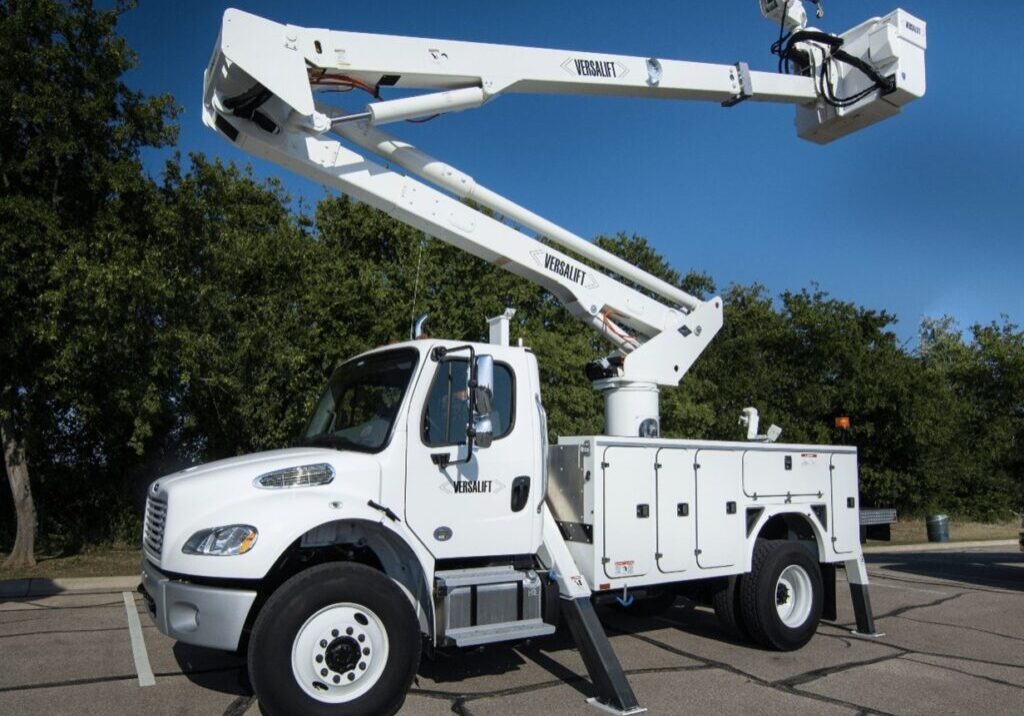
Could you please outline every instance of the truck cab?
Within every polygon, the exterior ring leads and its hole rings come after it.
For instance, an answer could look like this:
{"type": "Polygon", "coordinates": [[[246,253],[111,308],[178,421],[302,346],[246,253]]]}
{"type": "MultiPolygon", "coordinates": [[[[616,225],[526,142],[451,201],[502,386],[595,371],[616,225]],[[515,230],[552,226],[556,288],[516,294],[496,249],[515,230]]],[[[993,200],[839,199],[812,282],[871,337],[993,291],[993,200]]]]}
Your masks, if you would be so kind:
{"type": "Polygon", "coordinates": [[[158,611],[157,618],[171,636],[202,645],[236,650],[248,612],[259,590],[244,589],[235,597],[231,620],[204,618],[202,593],[210,589],[223,599],[225,585],[259,582],[286,566],[289,549],[301,550],[338,542],[340,525],[353,522],[372,523],[383,539],[399,541],[415,554],[417,564],[422,585],[410,580],[408,587],[413,595],[429,585],[436,561],[537,554],[541,541],[545,432],[536,358],[530,350],[518,347],[418,339],[370,351],[342,364],[334,373],[316,405],[306,431],[295,447],[232,458],[195,467],[158,479],[149,489],[143,540],[147,591],[158,611]],[[491,357],[493,382],[489,443],[485,449],[468,441],[467,428],[471,429],[470,360],[491,357]],[[187,591],[181,605],[164,594],[187,591]]]}

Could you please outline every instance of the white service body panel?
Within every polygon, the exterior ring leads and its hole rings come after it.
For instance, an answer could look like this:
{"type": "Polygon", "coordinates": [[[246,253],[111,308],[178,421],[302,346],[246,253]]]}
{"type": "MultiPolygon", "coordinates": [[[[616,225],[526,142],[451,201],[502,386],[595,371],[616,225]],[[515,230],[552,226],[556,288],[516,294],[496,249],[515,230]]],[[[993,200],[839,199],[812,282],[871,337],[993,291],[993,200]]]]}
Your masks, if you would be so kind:
{"type": "Polygon", "coordinates": [[[580,572],[595,592],[745,573],[750,569],[752,549],[762,526],[774,516],[790,513],[800,515],[812,526],[820,562],[839,562],[860,556],[858,516],[856,451],[853,447],[582,436],[561,438],[551,451],[548,505],[580,572]]]}

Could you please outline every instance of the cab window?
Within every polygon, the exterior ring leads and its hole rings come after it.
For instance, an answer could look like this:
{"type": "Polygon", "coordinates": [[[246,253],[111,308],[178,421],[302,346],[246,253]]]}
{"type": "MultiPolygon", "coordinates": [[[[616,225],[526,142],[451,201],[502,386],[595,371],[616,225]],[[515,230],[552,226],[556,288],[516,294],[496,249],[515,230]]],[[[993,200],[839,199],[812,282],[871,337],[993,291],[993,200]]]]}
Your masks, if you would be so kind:
{"type": "MultiPolygon", "coordinates": [[[[432,447],[465,443],[469,406],[467,385],[469,362],[465,359],[445,359],[440,363],[429,392],[423,418],[423,440],[426,445],[432,447]]],[[[511,370],[507,365],[495,362],[494,367],[494,407],[490,416],[494,431],[494,440],[506,435],[511,431],[514,406],[514,378],[511,370]]]]}

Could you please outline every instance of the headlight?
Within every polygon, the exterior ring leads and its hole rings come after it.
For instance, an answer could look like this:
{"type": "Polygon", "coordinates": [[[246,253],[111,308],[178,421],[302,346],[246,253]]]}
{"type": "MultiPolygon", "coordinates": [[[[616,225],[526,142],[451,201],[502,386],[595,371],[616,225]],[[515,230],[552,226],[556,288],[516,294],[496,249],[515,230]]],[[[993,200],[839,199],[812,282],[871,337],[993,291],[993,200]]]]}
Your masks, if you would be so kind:
{"type": "Polygon", "coordinates": [[[254,527],[247,525],[230,525],[197,531],[183,546],[182,551],[187,554],[215,556],[228,556],[244,554],[251,550],[257,541],[258,533],[254,527]]]}
{"type": "Polygon", "coordinates": [[[254,486],[261,488],[286,488],[316,486],[328,484],[333,481],[335,474],[333,467],[327,462],[283,469],[262,474],[254,480],[254,486]]]}

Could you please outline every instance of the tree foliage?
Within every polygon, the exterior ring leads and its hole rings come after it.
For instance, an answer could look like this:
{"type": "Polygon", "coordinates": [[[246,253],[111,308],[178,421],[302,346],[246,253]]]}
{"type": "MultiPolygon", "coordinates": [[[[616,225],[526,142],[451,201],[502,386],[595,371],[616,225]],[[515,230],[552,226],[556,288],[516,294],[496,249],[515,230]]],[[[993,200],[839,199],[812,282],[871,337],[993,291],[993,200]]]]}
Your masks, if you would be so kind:
{"type": "MultiPolygon", "coordinates": [[[[139,158],[141,148],[173,143],[175,110],[171,97],[145,97],[123,84],[135,57],[115,30],[124,3],[102,12],[86,2],[0,0],[0,100],[11,110],[0,115],[0,370],[0,417],[26,458],[39,508],[41,533],[49,547],[72,546],[82,540],[137,536],[136,497],[149,480],[185,464],[286,445],[299,433],[325,379],[342,360],[369,348],[408,338],[413,317],[427,311],[429,334],[467,340],[486,338],[485,318],[516,307],[511,333],[537,353],[552,437],[601,431],[602,401],[582,374],[585,364],[611,348],[538,287],[344,197],[324,197],[309,214],[296,210],[278,182],[257,181],[248,171],[196,156],[172,159],[159,179],[146,175],[139,158]]],[[[661,390],[662,430],[669,437],[739,439],[738,415],[749,404],[783,428],[784,441],[815,443],[849,442],[859,447],[863,500],[912,512],[940,509],[978,517],[1004,517],[1024,499],[1024,333],[1006,319],[962,332],[948,317],[924,321],[916,351],[897,343],[893,315],[831,297],[816,286],[775,296],[758,284],[725,289],[725,327],[680,386],[661,390]],[[834,417],[850,416],[851,430],[836,431],[834,417]]],[[[597,244],[673,285],[705,298],[718,291],[711,276],[676,269],[641,236],[597,236],[597,244]]],[[[14,537],[10,493],[0,490],[0,545],[14,537]]]]}
{"type": "Polygon", "coordinates": [[[160,408],[161,388],[153,379],[155,332],[152,304],[161,288],[147,257],[154,239],[150,219],[158,195],[139,162],[140,148],[170,144],[175,137],[173,100],[168,96],[148,98],[126,87],[122,75],[135,64],[135,55],[116,31],[117,18],[128,6],[119,2],[111,10],[97,10],[88,1],[0,1],[0,104],[9,109],[0,114],[0,331],[0,409],[7,439],[14,441],[46,503],[44,525],[71,534],[76,518],[117,497],[121,487],[116,480],[105,480],[84,491],[76,481],[83,474],[121,475],[168,412],[160,408]]]}

